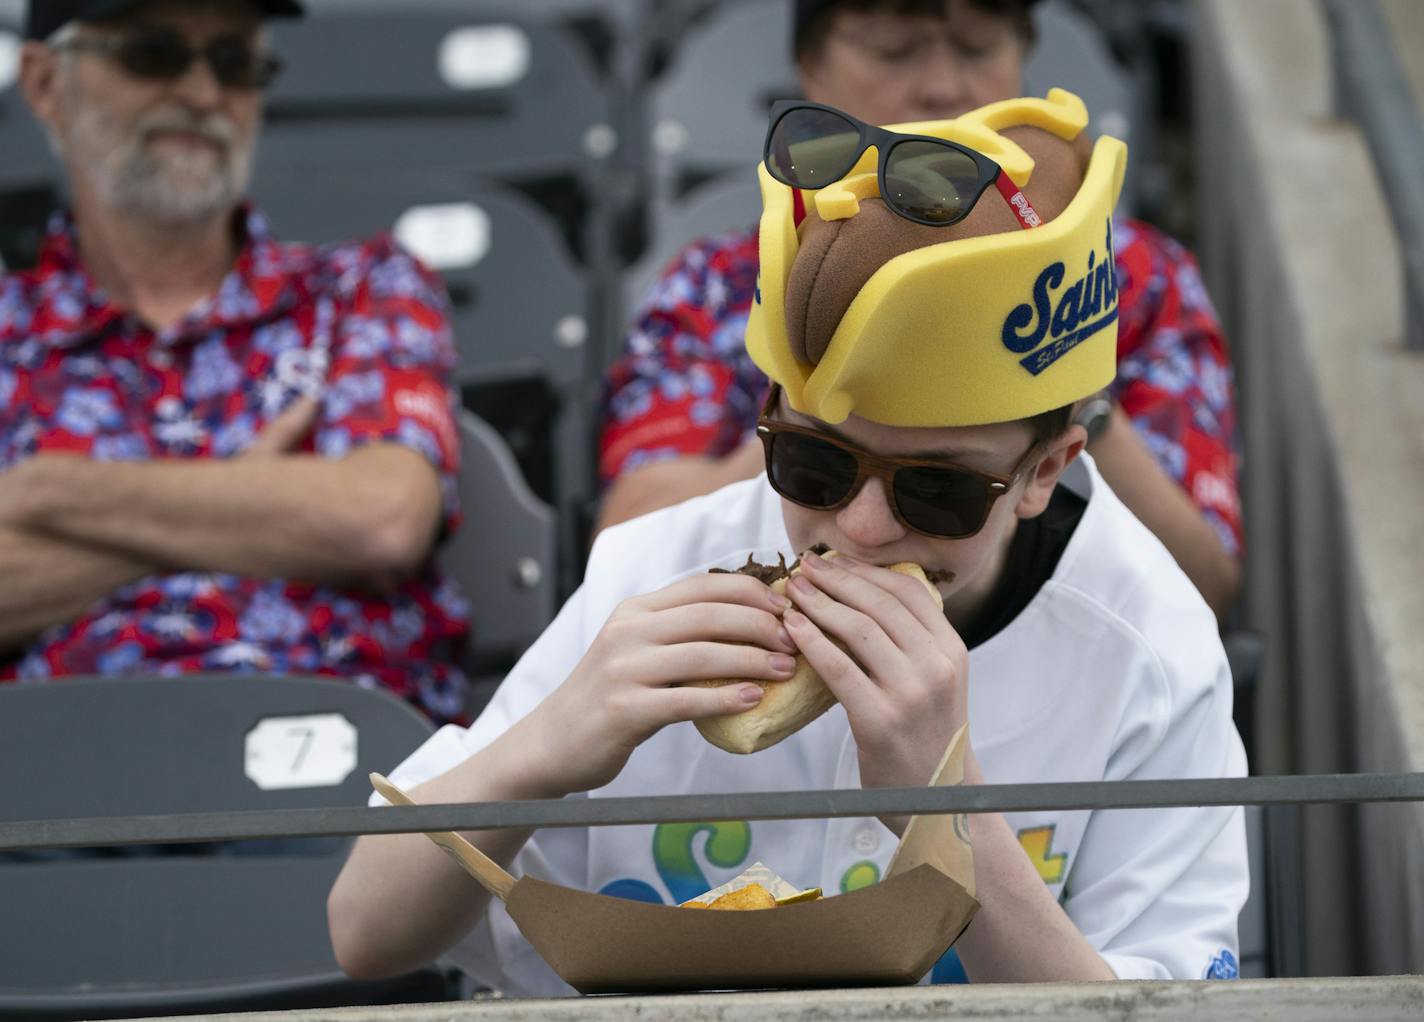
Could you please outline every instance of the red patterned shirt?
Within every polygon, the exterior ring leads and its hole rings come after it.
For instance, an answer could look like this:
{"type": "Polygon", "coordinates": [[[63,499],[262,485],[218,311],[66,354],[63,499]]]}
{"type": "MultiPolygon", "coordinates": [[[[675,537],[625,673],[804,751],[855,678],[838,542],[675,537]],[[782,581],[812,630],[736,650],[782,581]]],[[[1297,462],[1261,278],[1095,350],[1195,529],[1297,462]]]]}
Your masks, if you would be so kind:
{"type": "MultiPolygon", "coordinates": [[[[686,454],[725,456],[751,435],[768,382],[744,350],[744,333],[756,283],[758,264],[756,232],[734,232],[693,243],[670,264],[646,299],[620,357],[606,379],[599,471],[605,483],[639,465],[686,454]]],[[[1233,556],[1241,553],[1242,529],[1237,494],[1237,456],[1231,366],[1221,329],[1192,256],[1179,244],[1143,222],[1121,219],[1113,226],[1119,293],[1118,374],[1111,391],[1165,471],[1190,495],[1233,556]]]]}
{"type": "MultiPolygon", "coordinates": [[[[37,269],[0,278],[0,473],[38,452],[70,452],[105,461],[231,457],[244,451],[267,423],[302,394],[320,398],[321,410],[305,451],[334,459],[361,445],[379,441],[403,444],[426,456],[439,471],[450,525],[455,524],[458,444],[449,379],[455,358],[439,281],[384,235],[363,244],[316,247],[276,243],[259,213],[247,209],[239,217],[246,236],[237,264],[215,292],[174,327],[157,334],[99,291],[78,260],[71,224],[62,215],[53,222],[37,269]]],[[[72,622],[51,626],[0,668],[0,679],[37,680],[59,675],[249,671],[328,674],[387,689],[414,702],[438,722],[463,718],[467,680],[457,665],[467,631],[468,606],[450,581],[431,563],[383,595],[207,571],[150,576],[117,589],[72,622]]]]}

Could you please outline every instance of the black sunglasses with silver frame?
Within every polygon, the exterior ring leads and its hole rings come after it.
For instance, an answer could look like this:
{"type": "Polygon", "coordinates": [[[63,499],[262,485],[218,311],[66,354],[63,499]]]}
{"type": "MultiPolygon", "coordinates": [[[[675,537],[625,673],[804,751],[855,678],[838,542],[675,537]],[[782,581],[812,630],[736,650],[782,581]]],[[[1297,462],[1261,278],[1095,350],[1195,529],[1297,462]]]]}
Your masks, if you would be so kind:
{"type": "Polygon", "coordinates": [[[223,35],[200,47],[193,47],[179,30],[161,27],[139,27],[118,34],[72,36],[51,45],[58,51],[93,52],[108,56],[135,77],[157,80],[172,80],[183,76],[199,58],[206,62],[214,77],[224,88],[241,90],[262,89],[270,85],[282,69],[282,61],[276,54],[260,49],[242,35],[223,35]]]}

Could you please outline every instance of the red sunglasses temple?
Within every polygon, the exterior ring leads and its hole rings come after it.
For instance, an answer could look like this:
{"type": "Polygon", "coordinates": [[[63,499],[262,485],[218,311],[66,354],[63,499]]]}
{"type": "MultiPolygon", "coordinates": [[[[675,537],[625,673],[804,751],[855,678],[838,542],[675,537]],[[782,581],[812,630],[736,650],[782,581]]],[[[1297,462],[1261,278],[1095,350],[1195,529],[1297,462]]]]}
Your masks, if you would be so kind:
{"type": "Polygon", "coordinates": [[[1042,226],[1043,219],[1037,214],[1029,200],[1001,168],[995,179],[996,187],[1024,229],[1042,226]]]}

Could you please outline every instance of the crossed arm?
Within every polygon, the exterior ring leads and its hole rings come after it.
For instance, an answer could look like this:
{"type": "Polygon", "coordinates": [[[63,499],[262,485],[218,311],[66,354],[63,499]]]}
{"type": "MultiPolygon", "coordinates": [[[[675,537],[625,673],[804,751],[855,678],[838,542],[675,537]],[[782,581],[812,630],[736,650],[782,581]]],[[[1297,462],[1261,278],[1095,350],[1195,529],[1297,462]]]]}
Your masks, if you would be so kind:
{"type": "Polygon", "coordinates": [[[295,579],[319,584],[382,587],[415,570],[427,555],[439,528],[441,503],[437,472],[420,454],[393,443],[372,443],[339,460],[289,452],[310,428],[316,406],[302,401],[278,418],[243,457],[229,460],[110,463],[57,454],[40,454],[0,475],[0,575],[8,581],[0,590],[0,653],[11,651],[47,626],[71,620],[115,587],[152,573],[192,570],[295,579]]]}

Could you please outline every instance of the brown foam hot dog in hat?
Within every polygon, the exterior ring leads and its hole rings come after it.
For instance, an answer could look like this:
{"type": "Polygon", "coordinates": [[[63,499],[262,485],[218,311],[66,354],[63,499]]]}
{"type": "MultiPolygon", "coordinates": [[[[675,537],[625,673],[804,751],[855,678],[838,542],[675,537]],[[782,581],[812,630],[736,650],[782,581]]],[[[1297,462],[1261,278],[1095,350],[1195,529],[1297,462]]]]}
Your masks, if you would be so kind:
{"type": "Polygon", "coordinates": [[[748,325],[747,347],[757,365],[782,387],[793,409],[828,423],[842,422],[850,413],[889,426],[974,425],[1025,418],[1071,403],[1104,387],[1115,376],[1116,300],[1110,221],[1125,166],[1126,146],[1107,136],[1088,142],[1086,109],[1076,96],[1055,88],[1046,99],[1016,99],[993,104],[954,120],[895,126],[901,132],[951,139],[991,157],[1032,203],[1044,224],[1024,230],[1006,202],[988,187],[964,219],[946,228],[921,225],[897,216],[878,195],[875,150],[869,149],[845,179],[803,194],[808,212],[798,226],[792,190],[760,167],[764,209],[759,230],[760,278],[748,325]]]}

